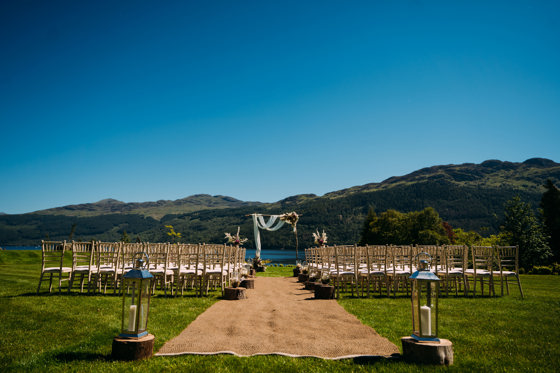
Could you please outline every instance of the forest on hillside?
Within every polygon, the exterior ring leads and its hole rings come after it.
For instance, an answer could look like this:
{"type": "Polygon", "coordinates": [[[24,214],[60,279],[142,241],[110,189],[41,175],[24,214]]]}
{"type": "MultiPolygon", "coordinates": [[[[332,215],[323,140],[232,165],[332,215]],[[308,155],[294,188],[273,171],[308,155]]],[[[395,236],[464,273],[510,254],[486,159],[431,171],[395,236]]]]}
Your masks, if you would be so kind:
{"type": "MultiPolygon", "coordinates": [[[[399,185],[388,189],[352,193],[333,198],[326,197],[308,198],[289,198],[276,203],[234,208],[204,210],[180,214],[168,214],[159,220],[136,214],[110,214],[87,217],[76,217],[60,215],[29,214],[0,216],[0,245],[34,245],[46,238],[57,240],[69,239],[71,231],[74,240],[95,240],[112,241],[119,240],[125,230],[132,240],[155,242],[164,242],[168,240],[164,225],[173,225],[182,235],[184,242],[224,243],[224,232],[234,232],[240,225],[242,235],[249,238],[248,247],[253,247],[253,223],[248,214],[254,213],[277,214],[296,210],[301,216],[298,226],[300,248],[312,245],[312,231],[326,229],[332,243],[339,244],[352,244],[359,241],[363,222],[371,208],[378,212],[394,209],[403,212],[420,210],[432,206],[451,227],[475,231],[483,235],[494,234],[498,232],[505,202],[517,195],[536,209],[541,197],[541,193],[507,187],[494,188],[463,186],[444,180],[427,180],[422,182],[399,185]]],[[[262,235],[263,248],[295,248],[295,240],[289,228],[272,233],[266,232],[262,235]]]]}

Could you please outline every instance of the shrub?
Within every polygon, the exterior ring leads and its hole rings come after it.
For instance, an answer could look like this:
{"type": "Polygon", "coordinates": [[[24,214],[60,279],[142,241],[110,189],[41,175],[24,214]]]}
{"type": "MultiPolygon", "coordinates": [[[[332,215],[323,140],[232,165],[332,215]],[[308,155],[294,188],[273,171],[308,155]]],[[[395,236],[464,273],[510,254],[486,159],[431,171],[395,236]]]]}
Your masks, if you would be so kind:
{"type": "Polygon", "coordinates": [[[549,275],[553,273],[553,271],[552,266],[536,266],[532,268],[531,274],[549,275]]]}

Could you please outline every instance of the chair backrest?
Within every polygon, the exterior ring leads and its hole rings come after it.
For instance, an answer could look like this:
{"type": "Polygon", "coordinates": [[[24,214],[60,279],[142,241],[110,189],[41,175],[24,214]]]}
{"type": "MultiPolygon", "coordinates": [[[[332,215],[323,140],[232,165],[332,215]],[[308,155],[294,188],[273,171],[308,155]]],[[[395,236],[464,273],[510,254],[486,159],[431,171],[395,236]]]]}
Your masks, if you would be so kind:
{"type": "Polygon", "coordinates": [[[417,255],[421,253],[427,253],[431,258],[431,264],[430,268],[433,273],[439,270],[443,267],[442,248],[437,245],[416,245],[414,248],[413,259],[414,257],[413,264],[413,271],[416,271],[418,267],[418,263],[417,262],[419,257],[417,255]]]}
{"type": "Polygon", "coordinates": [[[356,246],[355,248],[355,252],[356,260],[355,258],[357,269],[358,269],[362,271],[367,271],[369,267],[368,253],[368,249],[367,246],[356,246]]]}
{"type": "Polygon", "coordinates": [[[414,251],[412,246],[408,245],[399,245],[397,246],[389,246],[390,256],[392,256],[392,266],[394,270],[396,270],[408,272],[412,272],[412,262],[414,251]]]}
{"type": "Polygon", "coordinates": [[[42,272],[47,268],[62,268],[64,259],[64,253],[68,248],[66,241],[44,241],[43,239],[42,244],[42,272]]]}
{"type": "Polygon", "coordinates": [[[441,268],[442,271],[464,270],[467,269],[467,265],[468,247],[465,245],[444,245],[443,250],[441,268]]]}
{"type": "Polygon", "coordinates": [[[471,256],[474,273],[481,270],[488,271],[492,272],[493,266],[494,248],[491,246],[471,246],[471,256]]]}
{"type": "Polygon", "coordinates": [[[83,271],[87,267],[90,271],[94,262],[94,246],[95,246],[93,241],[87,242],[78,242],[72,241],[71,247],[72,253],[72,268],[74,272],[78,267],[83,271]]]}
{"type": "Polygon", "coordinates": [[[385,272],[387,268],[387,259],[388,251],[386,245],[367,245],[368,264],[370,271],[381,272],[379,271],[385,272]]]}
{"type": "Polygon", "coordinates": [[[148,249],[149,261],[148,270],[162,269],[166,271],[169,266],[169,259],[170,245],[166,243],[148,243],[148,249]]]}
{"type": "Polygon", "coordinates": [[[225,245],[219,244],[204,244],[201,248],[202,255],[203,259],[204,270],[215,270],[220,269],[224,267],[225,253],[225,245]]]}
{"type": "Polygon", "coordinates": [[[96,250],[94,266],[97,270],[104,269],[117,269],[120,250],[121,244],[120,242],[96,242],[94,246],[95,250],[96,250]]]}
{"type": "Polygon", "coordinates": [[[352,245],[334,245],[336,270],[339,272],[350,272],[356,270],[356,246],[352,245]]]}
{"type": "Polygon", "coordinates": [[[497,265],[500,272],[507,271],[515,272],[517,274],[519,270],[518,264],[519,248],[518,246],[495,246],[495,261],[497,265]]]}

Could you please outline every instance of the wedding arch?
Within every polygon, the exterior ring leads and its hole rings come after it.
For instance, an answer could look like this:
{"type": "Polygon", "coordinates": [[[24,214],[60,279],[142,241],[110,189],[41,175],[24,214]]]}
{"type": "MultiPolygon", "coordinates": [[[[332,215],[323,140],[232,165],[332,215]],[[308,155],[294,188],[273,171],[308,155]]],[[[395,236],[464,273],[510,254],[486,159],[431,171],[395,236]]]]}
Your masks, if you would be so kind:
{"type": "Polygon", "coordinates": [[[254,213],[252,215],[254,226],[255,246],[256,250],[255,257],[260,258],[261,247],[260,234],[260,228],[269,231],[276,231],[283,227],[285,223],[292,225],[296,240],[296,261],[298,258],[298,250],[297,227],[297,222],[299,218],[299,214],[292,212],[279,215],[266,215],[254,213]],[[264,216],[268,216],[268,220],[266,222],[264,216]]]}

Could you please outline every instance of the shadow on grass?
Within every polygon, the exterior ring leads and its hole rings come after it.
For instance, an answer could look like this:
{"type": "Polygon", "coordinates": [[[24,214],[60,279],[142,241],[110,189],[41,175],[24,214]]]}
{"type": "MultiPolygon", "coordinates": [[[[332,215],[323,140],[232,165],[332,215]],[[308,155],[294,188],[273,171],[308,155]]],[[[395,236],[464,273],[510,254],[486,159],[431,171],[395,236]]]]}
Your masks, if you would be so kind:
{"type": "Polygon", "coordinates": [[[353,362],[358,365],[370,365],[380,363],[384,363],[399,362],[404,361],[401,354],[395,353],[388,357],[380,356],[361,356],[353,358],[353,362]]]}
{"type": "Polygon", "coordinates": [[[112,361],[111,355],[105,355],[97,353],[83,352],[74,352],[70,351],[68,352],[62,352],[54,355],[53,358],[58,361],[61,362],[87,361],[112,361]]]}

